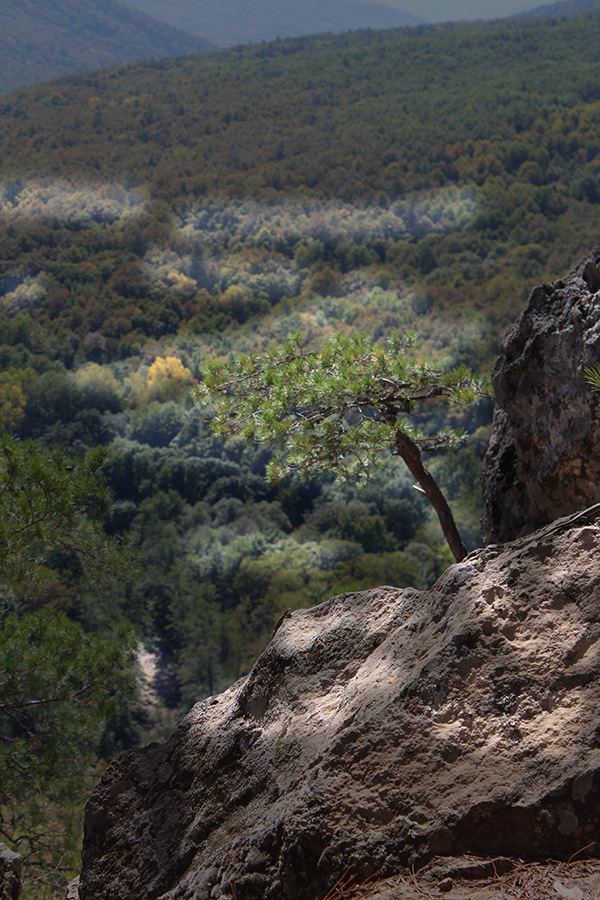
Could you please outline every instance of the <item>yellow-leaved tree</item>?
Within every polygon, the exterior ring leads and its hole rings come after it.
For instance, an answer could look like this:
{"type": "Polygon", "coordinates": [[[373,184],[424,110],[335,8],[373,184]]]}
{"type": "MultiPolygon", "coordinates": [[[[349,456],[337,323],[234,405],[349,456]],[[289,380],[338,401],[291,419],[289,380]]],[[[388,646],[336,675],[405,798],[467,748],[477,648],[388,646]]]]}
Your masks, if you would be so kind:
{"type": "Polygon", "coordinates": [[[178,399],[191,384],[191,371],[185,367],[179,358],[174,356],[159,357],[158,356],[150,367],[146,379],[145,397],[149,402],[153,400],[161,402],[178,399]]]}

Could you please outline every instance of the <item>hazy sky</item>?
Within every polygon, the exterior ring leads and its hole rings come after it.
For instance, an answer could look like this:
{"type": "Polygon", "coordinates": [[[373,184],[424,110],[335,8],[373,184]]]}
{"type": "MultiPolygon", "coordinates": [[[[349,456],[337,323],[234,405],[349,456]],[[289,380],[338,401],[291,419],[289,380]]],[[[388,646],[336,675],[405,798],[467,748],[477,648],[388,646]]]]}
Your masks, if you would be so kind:
{"type": "Polygon", "coordinates": [[[395,0],[394,5],[414,14],[419,15],[431,22],[447,21],[460,19],[489,18],[495,18],[520,12],[551,2],[553,0],[401,0],[395,0]]]}

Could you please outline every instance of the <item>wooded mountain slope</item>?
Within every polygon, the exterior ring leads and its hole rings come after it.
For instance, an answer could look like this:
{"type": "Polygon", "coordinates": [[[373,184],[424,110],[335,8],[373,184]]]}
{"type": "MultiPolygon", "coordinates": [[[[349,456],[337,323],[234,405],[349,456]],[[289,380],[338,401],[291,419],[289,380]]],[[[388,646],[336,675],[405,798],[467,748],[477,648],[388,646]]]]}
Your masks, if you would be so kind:
{"type": "MultiPolygon", "coordinates": [[[[340,592],[381,584],[427,588],[446,565],[442,537],[401,461],[392,457],[365,491],[343,490],[329,482],[265,484],[266,451],[214,437],[189,403],[188,388],[210,360],[267,348],[296,330],[315,348],[332,334],[362,332],[383,344],[394,330],[416,330],[419,355],[442,365],[466,364],[488,372],[505,328],[516,317],[533,285],[552,280],[597,243],[600,196],[600,14],[591,12],[572,16],[298,38],[70,76],[0,97],[0,417],[7,432],[81,455],[98,444],[110,447],[105,473],[116,500],[103,526],[109,534],[128,532],[139,564],[130,582],[109,591],[82,583],[72,557],[50,557],[28,600],[33,609],[60,610],[93,634],[107,618],[133,621],[138,636],[158,651],[170,702],[179,708],[225,687],[249,669],[284,609],[312,605],[340,592]]],[[[479,467],[489,436],[490,404],[474,407],[461,418],[439,406],[423,427],[451,423],[471,434],[464,447],[428,462],[445,491],[469,550],[481,541],[479,467]]],[[[140,734],[123,704],[123,715],[108,727],[97,753],[105,758],[140,734]]]]}
{"type": "Polygon", "coordinates": [[[0,272],[5,293],[15,290],[26,278],[51,277],[66,294],[51,312],[47,302],[14,307],[44,326],[44,334],[101,332],[109,348],[165,336],[190,327],[211,329],[231,315],[232,301],[211,305],[232,282],[249,289],[255,300],[243,304],[242,320],[261,318],[285,297],[298,296],[298,266],[315,276],[321,296],[353,296],[348,281],[375,265],[384,287],[419,286],[419,331],[429,334],[450,317],[471,317],[462,331],[478,343],[477,358],[491,361],[501,327],[515,314],[532,279],[568,265],[595,242],[595,207],[600,197],[599,88],[596,76],[600,46],[600,16],[592,13],[562,20],[505,22],[298,39],[74,77],[7,96],[0,106],[0,177],[4,182],[4,214],[13,224],[3,233],[0,272]],[[176,275],[190,278],[190,308],[174,310],[157,260],[168,250],[176,275]],[[216,259],[242,260],[236,252],[246,241],[261,260],[244,259],[245,277],[215,275],[216,259]],[[94,264],[72,289],[73,269],[59,263],[60,252],[73,245],[94,264]],[[292,266],[280,285],[258,296],[249,283],[268,256],[271,280],[292,266]],[[195,292],[202,289],[211,297],[204,312],[195,292]],[[162,246],[154,263],[149,261],[158,243],[162,246]]]}
{"type": "MultiPolygon", "coordinates": [[[[416,29],[295,40],[107,71],[71,79],[7,97],[1,105],[0,139],[2,176],[33,174],[127,179],[172,202],[210,194],[234,196],[283,196],[291,191],[348,199],[385,194],[388,198],[447,184],[484,182],[492,175],[512,179],[523,162],[536,162],[540,172],[527,181],[534,187],[556,184],[560,159],[572,169],[574,147],[551,146],[555,158],[533,159],[558,125],[552,118],[576,107],[584,114],[600,94],[596,81],[598,15],[547,23],[528,22],[416,29]],[[484,163],[471,171],[469,162],[477,142],[484,163]],[[486,154],[497,155],[501,171],[489,171],[486,154]]],[[[593,162],[593,151],[583,155],[581,173],[593,162]]],[[[558,130],[573,132],[569,122],[561,122],[558,130]]]]}
{"type": "Polygon", "coordinates": [[[2,68],[0,72],[0,94],[25,85],[47,80],[68,73],[145,59],[154,59],[209,49],[213,46],[204,38],[191,35],[130,8],[117,0],[63,0],[59,3],[48,0],[24,0],[18,3],[0,2],[0,45],[2,49],[2,68]]]}

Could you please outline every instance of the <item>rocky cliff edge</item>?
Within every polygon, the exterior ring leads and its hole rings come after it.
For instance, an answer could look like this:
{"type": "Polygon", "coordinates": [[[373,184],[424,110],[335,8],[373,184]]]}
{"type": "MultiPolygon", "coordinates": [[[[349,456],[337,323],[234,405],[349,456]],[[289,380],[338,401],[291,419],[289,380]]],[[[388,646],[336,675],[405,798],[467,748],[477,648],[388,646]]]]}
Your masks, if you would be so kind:
{"type": "Polygon", "coordinates": [[[428,593],[384,587],[336,597],[314,608],[291,613],[247,676],[223,694],[196,705],[168,742],[123,754],[109,768],[87,803],[80,900],[314,900],[325,895],[346,872],[361,880],[378,872],[382,878],[411,865],[422,866],[435,854],[481,853],[565,859],[589,844],[585,853],[598,855],[600,809],[600,529],[595,510],[581,518],[570,517],[509,545],[484,548],[448,569],[428,593]]]}
{"type": "Polygon", "coordinates": [[[600,247],[595,247],[566,277],[534,289],[520,317],[507,333],[492,375],[496,396],[493,435],[483,464],[482,479],[485,507],[482,530],[486,542],[511,540],[545,525],[557,518],[600,502],[600,405],[586,384],[584,368],[600,364],[600,247]]]}

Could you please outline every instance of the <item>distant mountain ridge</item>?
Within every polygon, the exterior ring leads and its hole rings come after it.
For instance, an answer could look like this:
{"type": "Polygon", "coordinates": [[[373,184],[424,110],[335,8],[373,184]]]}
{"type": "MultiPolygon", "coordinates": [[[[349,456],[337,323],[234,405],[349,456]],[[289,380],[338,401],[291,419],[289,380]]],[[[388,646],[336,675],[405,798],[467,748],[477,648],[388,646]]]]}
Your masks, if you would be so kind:
{"type": "Polygon", "coordinates": [[[519,15],[520,16],[536,17],[549,16],[562,16],[593,9],[600,8],[600,0],[558,0],[558,2],[540,6],[519,15]]]}
{"type": "Polygon", "coordinates": [[[0,93],[67,74],[113,65],[186,54],[215,48],[207,40],[154,20],[146,14],[115,0],[21,0],[18,4],[0,0],[0,45],[2,49],[2,66],[0,72],[0,93]]]}
{"type": "Polygon", "coordinates": [[[126,0],[127,5],[193,34],[201,34],[221,48],[237,44],[274,40],[279,37],[293,37],[326,32],[339,33],[350,30],[366,28],[381,29],[425,24],[426,20],[412,14],[371,0],[252,0],[143,0],[126,0]]]}

